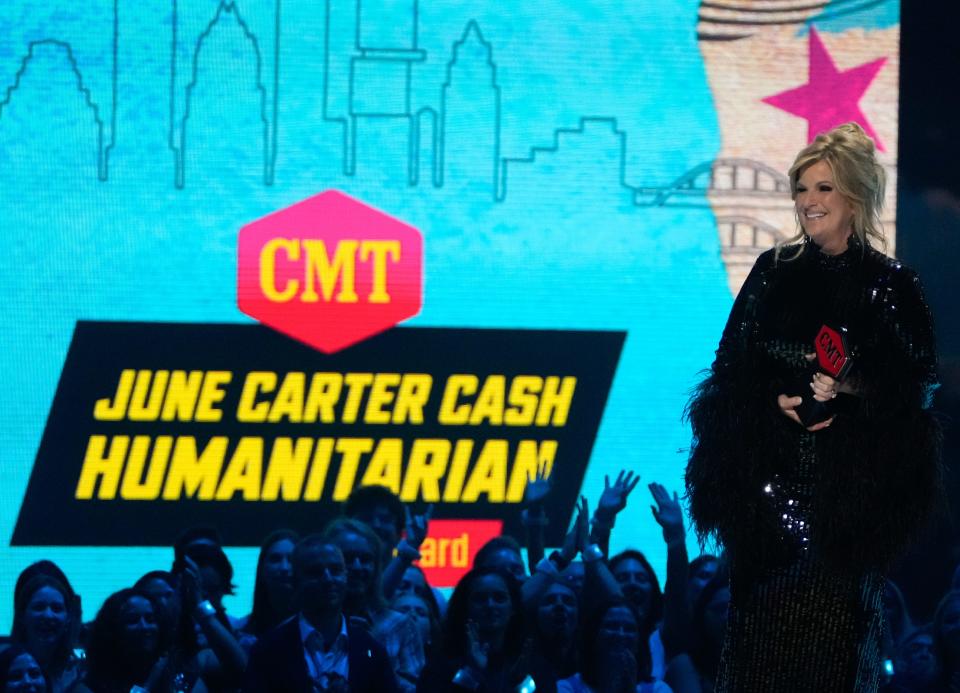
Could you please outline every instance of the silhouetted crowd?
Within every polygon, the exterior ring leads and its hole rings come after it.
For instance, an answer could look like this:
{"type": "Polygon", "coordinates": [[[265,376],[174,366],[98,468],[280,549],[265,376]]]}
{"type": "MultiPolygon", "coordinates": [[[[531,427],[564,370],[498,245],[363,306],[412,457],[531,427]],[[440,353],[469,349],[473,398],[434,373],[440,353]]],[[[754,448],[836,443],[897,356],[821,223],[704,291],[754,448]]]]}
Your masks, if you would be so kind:
{"type": "MultiPolygon", "coordinates": [[[[359,487],[344,504],[343,514],[317,533],[302,537],[282,528],[266,537],[259,553],[251,613],[241,617],[226,613],[222,598],[233,593],[233,570],[214,528],[194,528],[178,537],[170,570],[154,570],[107,598],[91,623],[83,623],[79,597],[57,564],[44,559],[23,569],[15,585],[13,631],[0,648],[0,673],[5,691],[101,693],[156,692],[348,692],[437,691],[710,693],[721,653],[730,591],[724,558],[703,554],[689,561],[682,510],[677,496],[655,482],[648,486],[667,552],[666,582],[663,588],[643,551],[631,548],[608,557],[610,533],[640,478],[627,471],[606,484],[591,516],[586,498],[581,498],[562,547],[546,556],[543,542],[550,483],[543,475],[529,481],[525,497],[526,564],[518,540],[502,535],[484,544],[448,599],[429,583],[416,563],[432,512],[412,513],[387,487],[359,487]]],[[[960,691],[960,589],[944,596],[931,624],[914,624],[898,587],[888,581],[885,596],[885,691],[960,691]]]]}

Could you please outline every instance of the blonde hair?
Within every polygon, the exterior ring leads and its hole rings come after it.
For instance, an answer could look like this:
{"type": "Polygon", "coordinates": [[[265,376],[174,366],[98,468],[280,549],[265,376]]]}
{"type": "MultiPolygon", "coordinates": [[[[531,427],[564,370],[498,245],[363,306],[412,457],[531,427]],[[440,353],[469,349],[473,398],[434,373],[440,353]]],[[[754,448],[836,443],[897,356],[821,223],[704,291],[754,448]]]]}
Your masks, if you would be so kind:
{"type": "MultiPolygon", "coordinates": [[[[799,152],[788,173],[792,200],[796,199],[799,180],[808,167],[823,160],[831,167],[835,189],[849,202],[853,210],[852,230],[865,248],[872,238],[881,249],[887,248],[880,217],[884,201],[886,173],[877,160],[875,144],[859,124],[851,122],[839,126],[818,136],[799,152]]],[[[777,244],[775,253],[778,260],[783,248],[795,245],[796,251],[789,259],[795,259],[804,247],[800,243],[805,237],[798,214],[796,218],[798,231],[796,235],[777,244]]]]}

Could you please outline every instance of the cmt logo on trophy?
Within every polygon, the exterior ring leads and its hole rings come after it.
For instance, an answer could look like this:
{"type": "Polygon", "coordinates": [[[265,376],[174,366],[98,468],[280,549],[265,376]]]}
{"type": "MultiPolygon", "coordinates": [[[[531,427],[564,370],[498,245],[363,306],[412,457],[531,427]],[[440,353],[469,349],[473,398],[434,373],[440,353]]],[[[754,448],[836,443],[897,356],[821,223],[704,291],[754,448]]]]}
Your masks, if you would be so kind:
{"type": "Polygon", "coordinates": [[[338,191],[330,190],[312,197],[242,227],[239,238],[238,303],[240,310],[266,325],[326,353],[336,352],[393,326],[419,313],[422,302],[422,236],[415,228],[338,191]]]}

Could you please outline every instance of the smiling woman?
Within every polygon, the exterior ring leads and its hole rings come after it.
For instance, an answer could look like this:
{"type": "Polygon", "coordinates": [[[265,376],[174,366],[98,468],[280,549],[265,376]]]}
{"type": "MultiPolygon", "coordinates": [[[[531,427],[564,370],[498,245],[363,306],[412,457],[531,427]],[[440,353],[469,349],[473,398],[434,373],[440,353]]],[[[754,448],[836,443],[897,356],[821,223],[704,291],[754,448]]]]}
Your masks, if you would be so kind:
{"type": "Polygon", "coordinates": [[[5,693],[47,693],[49,689],[46,680],[40,667],[35,658],[25,649],[17,645],[12,645],[0,652],[0,686],[5,693]]]}
{"type": "Polygon", "coordinates": [[[880,220],[886,186],[886,172],[876,159],[874,143],[857,123],[848,123],[816,139],[798,154],[788,174],[800,233],[780,245],[777,250],[799,240],[811,241],[823,254],[836,255],[846,251],[848,238],[853,234],[862,245],[874,244],[882,249],[887,247],[880,220]]]}
{"type": "Polygon", "coordinates": [[[519,585],[512,575],[496,567],[475,567],[460,580],[450,600],[444,627],[443,651],[431,658],[420,679],[417,690],[424,692],[460,692],[467,689],[481,693],[510,690],[519,690],[518,686],[529,678],[533,680],[537,691],[555,691],[555,678],[545,663],[530,657],[529,648],[524,647],[525,617],[519,585]]]}
{"type": "Polygon", "coordinates": [[[717,691],[876,691],[880,672],[882,573],[906,547],[937,500],[940,490],[939,425],[929,409],[936,384],[936,357],[930,316],[916,274],[872,247],[880,242],[879,216],[885,177],[875,155],[875,144],[858,124],[849,123],[817,136],[796,158],[788,176],[802,232],[789,243],[759,257],[735,302],[708,377],[699,385],[687,409],[694,436],[686,477],[692,518],[701,537],[712,533],[721,540],[731,561],[731,600],[717,682],[717,691]],[[856,354],[852,371],[842,376],[810,371],[814,339],[827,325],[846,329],[856,354]],[[799,406],[814,400],[834,408],[801,424],[799,406]]]}
{"type": "Polygon", "coordinates": [[[825,253],[832,255],[840,254],[846,247],[848,238],[852,232],[853,207],[846,197],[838,191],[831,166],[823,159],[812,164],[801,173],[796,187],[795,200],[797,214],[805,234],[825,253]]]}
{"type": "MultiPolygon", "coordinates": [[[[174,677],[184,678],[172,659],[163,656],[168,650],[172,636],[170,621],[160,617],[161,611],[156,602],[145,592],[135,588],[121,590],[108,597],[98,613],[91,630],[88,652],[88,673],[83,682],[75,689],[76,693],[107,693],[118,690],[132,690],[136,685],[151,690],[173,690],[174,677]]],[[[194,678],[185,689],[198,693],[207,689],[194,678]]]]}
{"type": "Polygon", "coordinates": [[[15,610],[12,637],[14,642],[25,647],[34,655],[50,685],[51,691],[57,692],[68,689],[81,674],[79,661],[72,650],[76,644],[79,625],[79,611],[74,593],[60,580],[49,574],[38,573],[24,583],[15,593],[15,610]]]}

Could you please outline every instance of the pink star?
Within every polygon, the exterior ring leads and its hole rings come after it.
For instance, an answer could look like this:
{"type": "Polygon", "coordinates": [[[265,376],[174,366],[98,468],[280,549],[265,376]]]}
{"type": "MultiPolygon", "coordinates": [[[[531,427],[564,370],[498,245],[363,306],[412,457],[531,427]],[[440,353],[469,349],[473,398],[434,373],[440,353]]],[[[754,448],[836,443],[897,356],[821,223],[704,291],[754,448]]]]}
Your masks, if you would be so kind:
{"type": "Polygon", "coordinates": [[[882,58],[847,70],[839,71],[815,29],[810,27],[808,80],[807,84],[761,99],[767,104],[808,120],[808,142],[813,140],[817,135],[845,122],[857,121],[875,141],[880,152],[885,150],[881,142],[859,107],[859,101],[886,61],[882,58]]]}

